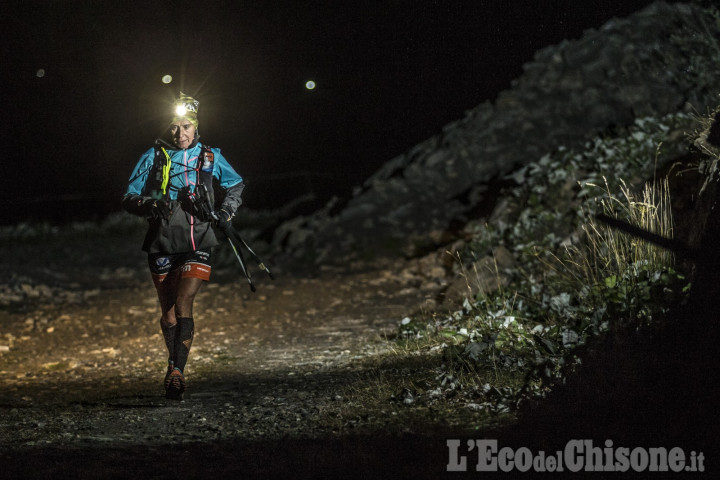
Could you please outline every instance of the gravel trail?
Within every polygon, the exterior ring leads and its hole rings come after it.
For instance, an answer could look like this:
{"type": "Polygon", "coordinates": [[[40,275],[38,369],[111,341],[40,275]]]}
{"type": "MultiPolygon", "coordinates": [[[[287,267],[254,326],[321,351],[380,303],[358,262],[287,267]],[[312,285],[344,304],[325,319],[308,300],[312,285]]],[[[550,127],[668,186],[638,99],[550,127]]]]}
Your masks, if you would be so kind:
{"type": "MultiPolygon", "coordinates": [[[[397,465],[413,465],[400,460],[408,451],[405,443],[379,432],[377,438],[354,437],[340,417],[349,407],[346,392],[363,374],[362,360],[387,351],[399,320],[421,304],[429,293],[415,287],[418,283],[385,269],[353,273],[325,270],[314,276],[279,276],[275,282],[257,277],[258,291],[254,294],[239,276],[218,270],[217,279],[203,286],[195,302],[196,334],[187,369],[188,391],[183,402],[165,400],[162,387],[165,365],[165,348],[159,329],[159,306],[141,258],[122,266],[121,260],[103,259],[102,268],[96,267],[99,253],[80,263],[63,254],[67,246],[17,244],[3,268],[8,282],[2,286],[4,307],[0,333],[0,456],[11,478],[54,477],[61,471],[86,478],[109,478],[137,471],[153,478],[173,478],[174,473],[157,469],[168,462],[183,465],[184,472],[195,472],[194,478],[232,476],[241,471],[253,476],[304,472],[307,476],[334,471],[347,473],[361,451],[366,458],[351,469],[354,473],[387,472],[385,460],[368,463],[366,459],[396,451],[397,465]],[[185,452],[182,458],[169,461],[162,452],[185,452]],[[282,450],[295,452],[282,459],[282,450]]],[[[437,443],[437,453],[444,454],[444,443],[437,443]]]]}

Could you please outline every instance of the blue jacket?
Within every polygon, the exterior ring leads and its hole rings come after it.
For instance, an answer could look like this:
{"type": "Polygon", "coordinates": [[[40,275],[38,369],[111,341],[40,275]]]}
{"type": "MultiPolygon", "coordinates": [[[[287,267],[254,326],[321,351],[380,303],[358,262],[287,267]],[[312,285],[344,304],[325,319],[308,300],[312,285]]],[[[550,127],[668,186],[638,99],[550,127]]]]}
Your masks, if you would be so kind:
{"type": "MultiPolygon", "coordinates": [[[[166,201],[170,211],[168,219],[148,217],[149,227],[142,249],[150,253],[178,253],[206,249],[218,244],[210,222],[204,222],[181,208],[178,193],[183,187],[188,187],[192,193],[199,182],[201,164],[198,160],[202,152],[202,144],[196,141],[190,148],[183,150],[166,149],[171,161],[166,196],[160,201],[166,201]]],[[[149,178],[155,163],[155,148],[151,148],[142,154],[130,177],[128,188],[122,202],[126,211],[138,215],[147,216],[147,209],[142,208],[143,204],[155,196],[149,189],[149,178]]],[[[212,176],[217,179],[221,188],[226,191],[221,208],[233,215],[242,202],[243,179],[232,167],[218,148],[211,148],[214,159],[212,167],[212,176]]]]}

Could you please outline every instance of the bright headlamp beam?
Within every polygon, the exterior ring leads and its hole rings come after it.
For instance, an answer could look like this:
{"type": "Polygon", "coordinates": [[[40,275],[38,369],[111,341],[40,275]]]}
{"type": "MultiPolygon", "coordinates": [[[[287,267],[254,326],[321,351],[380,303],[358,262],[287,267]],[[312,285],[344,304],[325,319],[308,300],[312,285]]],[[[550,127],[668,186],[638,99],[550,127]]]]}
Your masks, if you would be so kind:
{"type": "Polygon", "coordinates": [[[182,116],[186,115],[187,111],[186,107],[183,105],[177,105],[175,111],[176,115],[178,116],[182,116]]]}

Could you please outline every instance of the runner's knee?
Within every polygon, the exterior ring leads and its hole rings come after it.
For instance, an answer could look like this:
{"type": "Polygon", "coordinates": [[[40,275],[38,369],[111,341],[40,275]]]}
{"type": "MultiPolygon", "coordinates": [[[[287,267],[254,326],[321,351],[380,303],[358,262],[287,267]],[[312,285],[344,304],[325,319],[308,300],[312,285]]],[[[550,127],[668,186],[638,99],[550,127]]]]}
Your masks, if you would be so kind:
{"type": "Polygon", "coordinates": [[[173,326],[177,324],[176,316],[174,312],[175,311],[169,311],[162,315],[160,320],[161,326],[169,327],[173,326]]]}
{"type": "Polygon", "coordinates": [[[195,295],[196,294],[179,294],[176,298],[175,308],[175,312],[176,316],[183,317],[188,317],[192,316],[192,311],[195,295]]]}

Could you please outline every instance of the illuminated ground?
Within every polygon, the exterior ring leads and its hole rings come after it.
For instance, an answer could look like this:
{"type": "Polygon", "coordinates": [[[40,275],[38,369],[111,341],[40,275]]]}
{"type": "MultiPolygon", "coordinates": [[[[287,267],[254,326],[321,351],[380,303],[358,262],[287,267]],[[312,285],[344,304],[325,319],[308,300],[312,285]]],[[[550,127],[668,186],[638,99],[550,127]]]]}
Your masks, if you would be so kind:
{"type": "MultiPolygon", "coordinates": [[[[401,274],[402,265],[356,273],[326,269],[318,275],[279,275],[275,283],[257,275],[258,292],[253,295],[244,281],[230,271],[220,272],[196,300],[196,337],[187,371],[189,390],[185,402],[164,400],[162,386],[166,357],[158,326],[159,313],[136,235],[51,233],[27,240],[5,241],[0,274],[0,298],[3,302],[0,335],[0,462],[3,478],[314,478],[446,478],[448,438],[470,438],[447,428],[455,407],[450,401],[445,411],[414,409],[412,416],[402,416],[402,406],[387,399],[388,409],[369,417],[354,392],[373,375],[367,360],[393,347],[383,336],[395,332],[399,320],[423,302],[428,294],[401,274]]],[[[717,364],[704,355],[716,345],[704,330],[692,334],[682,322],[661,340],[640,336],[602,347],[598,356],[585,362],[590,371],[520,422],[498,432],[480,431],[476,438],[499,438],[509,445],[553,449],[573,438],[613,439],[619,444],[700,447],[712,465],[717,415],[711,415],[717,396],[717,364]],[[687,338],[710,338],[703,349],[687,338]]],[[[467,416],[467,409],[457,406],[457,414],[467,416]]],[[[398,368],[394,379],[409,374],[398,368]]]]}
{"type": "MultiPolygon", "coordinates": [[[[303,469],[307,472],[347,471],[359,455],[383,458],[362,468],[377,472],[391,451],[394,463],[413,470],[412,449],[396,438],[354,438],[339,416],[348,407],[346,393],[360,373],[359,360],[386,350],[390,344],[382,336],[395,332],[399,319],[422,301],[424,295],[383,271],[350,274],[328,271],[313,277],[281,276],[274,282],[257,275],[258,292],[253,294],[240,276],[222,275],[202,289],[196,301],[196,336],[187,370],[189,389],[184,402],[164,400],[162,384],[165,366],[165,348],[159,332],[157,301],[134,238],[89,235],[48,241],[10,241],[3,273],[10,281],[4,292],[16,292],[24,300],[6,305],[0,333],[0,418],[0,457],[11,476],[26,477],[42,471],[49,477],[60,471],[99,477],[130,472],[166,476],[156,468],[165,461],[185,463],[184,470],[220,474],[242,471],[278,473],[303,469]],[[170,460],[161,453],[170,450],[188,452],[180,459],[170,460]],[[198,458],[198,454],[210,456],[212,464],[198,458]],[[309,458],[322,459],[323,468],[309,458]]],[[[435,446],[438,472],[444,468],[445,445],[443,440],[435,446]]]]}

